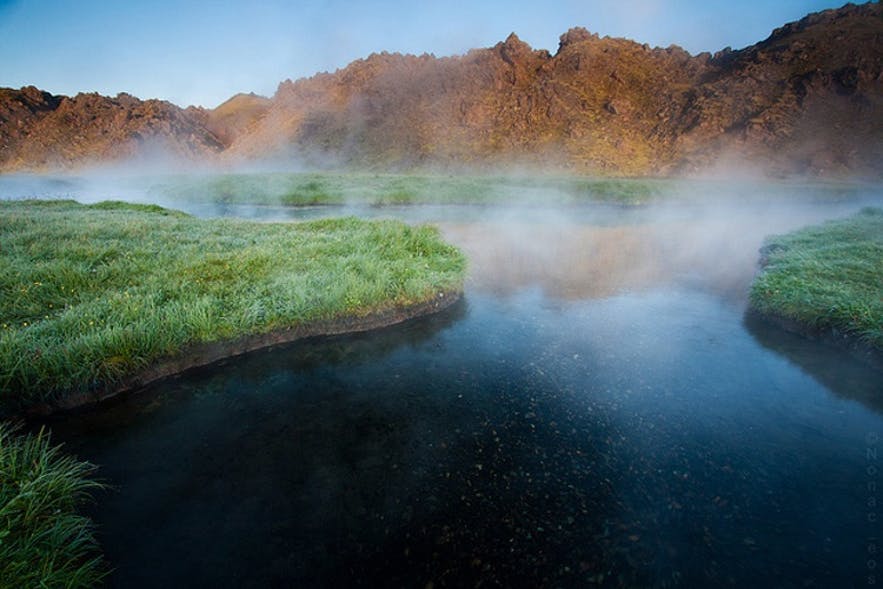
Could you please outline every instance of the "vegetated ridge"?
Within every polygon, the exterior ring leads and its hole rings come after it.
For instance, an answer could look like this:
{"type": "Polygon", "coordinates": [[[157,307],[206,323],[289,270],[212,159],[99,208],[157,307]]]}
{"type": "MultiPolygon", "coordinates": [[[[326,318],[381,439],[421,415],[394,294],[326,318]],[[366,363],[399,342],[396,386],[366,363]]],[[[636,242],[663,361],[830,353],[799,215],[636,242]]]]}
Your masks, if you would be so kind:
{"type": "Polygon", "coordinates": [[[232,165],[255,160],[377,168],[464,167],[484,168],[503,163],[593,174],[632,175],[671,175],[696,173],[739,162],[775,175],[805,174],[825,176],[856,174],[879,178],[883,160],[883,10],[877,2],[815,13],[775,30],[766,40],[741,50],[693,55],[678,47],[654,48],[625,39],[601,37],[578,27],[563,33],[556,53],[533,49],[513,34],[495,46],[448,58],[379,53],[334,72],[281,83],[272,99],[240,93],[213,110],[191,107],[183,109],[159,100],[142,101],[123,93],[114,98],[85,93],[72,98],[52,95],[33,88],[0,89],[0,170],[63,168],[161,154],[232,165]]]}

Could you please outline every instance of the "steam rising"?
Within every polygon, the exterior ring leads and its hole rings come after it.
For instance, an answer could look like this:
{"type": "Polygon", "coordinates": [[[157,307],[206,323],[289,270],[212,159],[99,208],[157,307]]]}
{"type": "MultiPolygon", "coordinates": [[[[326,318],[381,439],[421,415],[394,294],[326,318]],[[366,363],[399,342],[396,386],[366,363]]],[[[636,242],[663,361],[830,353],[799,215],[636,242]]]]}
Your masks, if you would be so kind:
{"type": "Polygon", "coordinates": [[[249,194],[240,195],[234,204],[199,192],[201,187],[225,180],[207,169],[198,174],[156,175],[150,166],[99,170],[85,176],[0,176],[0,198],[71,198],[85,203],[111,199],[158,204],[206,217],[229,216],[266,220],[296,220],[324,215],[395,216],[411,222],[438,222],[448,240],[464,249],[470,260],[469,288],[505,295],[536,287],[550,297],[562,299],[596,298],[655,288],[697,288],[742,304],[757,264],[758,250],[766,236],[852,213],[860,207],[883,203],[883,194],[877,186],[850,187],[846,196],[837,197],[830,187],[792,186],[785,192],[781,184],[766,184],[742,169],[730,171],[740,179],[724,182],[684,181],[667,185],[666,194],[650,205],[631,207],[593,202],[574,202],[550,184],[536,183],[520,187],[524,174],[499,178],[499,206],[454,206],[448,205],[385,207],[369,206],[356,180],[350,180],[341,206],[284,207],[279,193],[274,195],[273,176],[265,173],[251,176],[253,181],[240,190],[255,190],[256,203],[248,203],[249,194]],[[169,182],[186,187],[175,192],[163,189],[169,182]],[[822,193],[823,200],[811,198],[822,193]]]}
{"type": "Polygon", "coordinates": [[[547,296],[566,299],[599,298],[629,291],[675,287],[698,288],[737,302],[744,302],[748,287],[757,268],[758,250],[767,236],[848,214],[858,208],[858,203],[794,204],[745,204],[719,201],[703,205],[663,205],[634,210],[508,210],[489,220],[476,223],[444,223],[445,236],[466,251],[471,263],[470,286],[503,295],[527,288],[541,288],[547,296]]]}

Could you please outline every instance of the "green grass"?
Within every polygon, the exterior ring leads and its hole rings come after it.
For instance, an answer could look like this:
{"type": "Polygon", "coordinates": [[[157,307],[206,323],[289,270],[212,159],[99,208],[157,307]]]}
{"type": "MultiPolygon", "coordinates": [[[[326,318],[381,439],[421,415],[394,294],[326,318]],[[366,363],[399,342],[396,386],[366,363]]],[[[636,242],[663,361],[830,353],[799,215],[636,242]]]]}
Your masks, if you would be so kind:
{"type": "Polygon", "coordinates": [[[679,180],[655,178],[614,178],[533,174],[486,175],[464,174],[386,174],[351,172],[251,173],[173,176],[137,178],[133,189],[147,185],[150,198],[167,202],[303,206],[314,205],[359,205],[368,206],[442,204],[488,205],[569,205],[587,203],[608,203],[622,205],[640,205],[673,200],[707,200],[715,198],[767,201],[772,194],[777,200],[841,200],[858,196],[865,187],[849,182],[815,182],[810,184],[790,181],[679,180]]]}
{"type": "Polygon", "coordinates": [[[10,177],[8,190],[20,190],[16,197],[67,194],[81,191],[91,197],[119,198],[119,191],[138,195],[139,199],[184,208],[188,205],[253,205],[290,206],[341,205],[364,206],[440,205],[537,206],[546,205],[563,206],[600,203],[630,206],[684,201],[705,203],[718,199],[740,202],[840,201],[855,199],[880,188],[850,181],[804,181],[781,179],[697,179],[602,177],[527,172],[471,173],[416,172],[412,173],[378,173],[361,170],[344,171],[207,173],[82,177],[10,177]]]}
{"type": "Polygon", "coordinates": [[[17,435],[11,425],[0,423],[0,588],[91,588],[98,584],[106,572],[93,532],[92,521],[76,512],[93,492],[102,488],[102,484],[92,479],[94,467],[62,453],[59,446],[52,446],[49,435],[41,430],[38,434],[17,435]]]}
{"type": "Polygon", "coordinates": [[[664,190],[664,181],[641,179],[597,179],[573,177],[539,176],[413,175],[327,172],[323,173],[271,173],[194,176],[177,176],[148,180],[151,197],[176,202],[205,202],[235,204],[276,204],[292,206],[349,204],[373,206],[427,204],[567,204],[586,201],[598,201],[628,204],[640,204],[656,198],[664,190]]]}
{"type": "Polygon", "coordinates": [[[588,203],[606,203],[632,206],[679,200],[708,200],[716,198],[728,198],[740,201],[756,200],[766,202],[771,198],[788,201],[824,200],[829,201],[846,200],[860,195],[868,187],[850,182],[815,182],[811,184],[791,181],[753,180],[734,182],[727,180],[679,180],[656,178],[613,178],[533,174],[487,175],[453,174],[378,174],[366,172],[303,172],[299,173],[257,173],[217,174],[139,178],[134,189],[147,185],[150,198],[165,202],[302,206],[315,205],[342,205],[371,206],[441,204],[486,205],[568,205],[588,203]]]}
{"type": "Polygon", "coordinates": [[[435,227],[412,227],[397,221],[366,221],[348,218],[298,223],[259,223],[231,220],[200,220],[158,207],[111,202],[88,206],[68,201],[0,201],[0,395],[0,412],[10,412],[69,393],[108,386],[190,345],[238,338],[319,320],[368,315],[373,312],[425,301],[443,291],[461,290],[465,274],[465,259],[459,251],[443,242],[435,227]]]}
{"type": "Polygon", "coordinates": [[[752,285],[750,300],[753,307],[760,312],[784,317],[819,330],[834,329],[857,338],[879,350],[883,350],[883,209],[867,208],[852,217],[802,229],[786,235],[770,237],[766,242],[767,264],[752,285]]]}

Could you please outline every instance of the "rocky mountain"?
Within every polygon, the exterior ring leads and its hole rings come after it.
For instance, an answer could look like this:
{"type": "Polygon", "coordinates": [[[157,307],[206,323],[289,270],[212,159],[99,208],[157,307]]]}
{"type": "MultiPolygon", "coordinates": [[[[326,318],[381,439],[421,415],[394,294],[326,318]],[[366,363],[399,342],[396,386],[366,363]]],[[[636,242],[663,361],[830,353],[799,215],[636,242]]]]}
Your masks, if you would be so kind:
{"type": "Polygon", "coordinates": [[[184,110],[168,102],[157,100],[143,101],[127,94],[120,94],[113,98],[92,94],[80,94],[74,97],[55,96],[32,87],[25,87],[20,90],[0,89],[0,170],[40,170],[70,167],[76,165],[94,165],[138,156],[162,159],[183,157],[191,159],[214,155],[223,150],[223,143],[206,127],[207,115],[197,109],[184,110]]]}
{"type": "Polygon", "coordinates": [[[692,55],[676,46],[660,49],[623,39],[602,38],[578,27],[562,34],[556,53],[531,48],[514,34],[493,47],[446,58],[380,53],[334,72],[282,83],[272,98],[238,94],[214,110],[182,109],[163,101],[81,94],[73,98],[53,96],[33,88],[0,91],[0,170],[83,165],[164,150],[183,157],[231,165],[264,158],[310,164],[402,168],[428,166],[484,168],[503,164],[600,174],[659,175],[702,172],[720,166],[750,166],[773,174],[864,175],[880,178],[883,159],[883,11],[877,2],[816,13],[776,30],[764,42],[736,51],[692,55]]]}

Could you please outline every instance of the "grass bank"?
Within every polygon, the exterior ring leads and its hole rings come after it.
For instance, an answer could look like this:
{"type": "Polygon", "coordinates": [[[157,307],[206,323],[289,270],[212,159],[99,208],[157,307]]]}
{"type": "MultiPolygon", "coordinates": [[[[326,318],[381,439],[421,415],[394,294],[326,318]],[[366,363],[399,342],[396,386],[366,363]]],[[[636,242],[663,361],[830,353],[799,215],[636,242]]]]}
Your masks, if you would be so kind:
{"type": "Polygon", "coordinates": [[[824,334],[834,331],[879,352],[883,350],[883,209],[867,208],[851,217],[801,229],[791,233],[768,238],[762,250],[762,269],[752,285],[750,299],[751,307],[760,314],[790,321],[809,332],[824,334]]]}
{"type": "Polygon", "coordinates": [[[397,221],[366,221],[349,218],[290,224],[257,223],[232,220],[202,220],[158,207],[109,202],[88,206],[68,201],[0,201],[0,349],[0,412],[13,412],[40,402],[52,403],[68,395],[110,387],[163,358],[173,357],[194,346],[251,336],[315,322],[367,316],[428,301],[442,293],[460,292],[465,274],[465,259],[459,251],[443,242],[436,228],[412,227],[397,221]]]}
{"type": "Polygon", "coordinates": [[[52,446],[48,434],[42,431],[38,434],[16,435],[11,426],[0,423],[0,588],[17,589],[29,587],[92,588],[102,579],[106,571],[93,532],[91,520],[77,513],[78,508],[92,493],[104,486],[91,478],[94,467],[62,453],[59,446],[52,446]]]}
{"type": "Polygon", "coordinates": [[[511,176],[380,174],[360,172],[247,173],[194,176],[171,176],[149,182],[151,197],[166,201],[210,202],[228,204],[272,204],[290,206],[325,205],[351,205],[374,206],[433,204],[508,205],[517,204],[568,204],[597,201],[624,204],[640,204],[651,201],[663,193],[667,184],[664,180],[595,178],[556,176],[511,176]]]}
{"type": "Polygon", "coordinates": [[[790,181],[750,180],[735,183],[729,180],[683,180],[659,178],[615,178],[518,173],[495,175],[446,174],[385,174],[353,171],[347,172],[243,173],[168,176],[137,178],[137,187],[147,186],[149,196],[153,201],[170,202],[299,206],[322,205],[384,206],[391,205],[485,205],[562,206],[592,203],[603,203],[631,206],[674,201],[706,201],[716,198],[766,202],[773,196],[777,201],[841,200],[859,197],[868,187],[846,182],[815,182],[810,184],[790,181]]]}
{"type": "Polygon", "coordinates": [[[214,173],[205,171],[186,174],[115,174],[111,171],[81,176],[46,176],[14,175],[0,176],[0,198],[44,198],[115,199],[159,203],[185,208],[189,205],[313,206],[319,205],[369,207],[420,205],[534,206],[565,206],[602,203],[620,206],[637,206],[668,202],[707,203],[717,200],[764,204],[771,202],[830,202],[856,200],[879,191],[879,186],[849,181],[803,181],[792,179],[661,178],[595,177],[500,169],[499,173],[451,173],[423,171],[404,173],[380,173],[363,170],[336,170],[293,172],[256,172],[214,173]]]}

